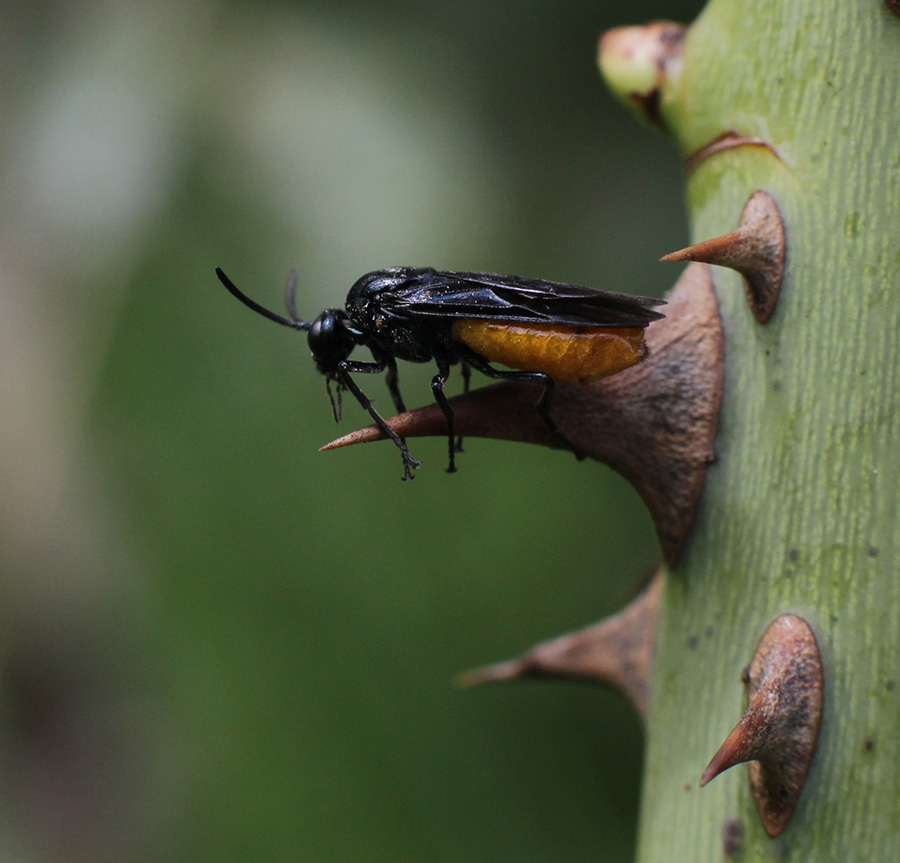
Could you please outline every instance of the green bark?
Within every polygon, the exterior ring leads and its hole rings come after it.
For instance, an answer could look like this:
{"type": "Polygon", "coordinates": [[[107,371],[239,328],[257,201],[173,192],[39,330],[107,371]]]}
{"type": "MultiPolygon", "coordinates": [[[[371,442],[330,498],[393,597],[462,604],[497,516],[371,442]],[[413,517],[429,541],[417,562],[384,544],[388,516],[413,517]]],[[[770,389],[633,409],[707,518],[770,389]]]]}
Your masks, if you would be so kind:
{"type": "Polygon", "coordinates": [[[787,268],[779,302],[770,321],[761,326],[750,312],[738,273],[713,268],[725,333],[725,390],[713,465],[683,554],[667,581],[657,642],[638,856],[640,862],[723,860],[723,828],[734,818],[743,823],[741,860],[878,861],[896,859],[900,803],[900,595],[896,541],[900,500],[900,398],[897,377],[900,340],[900,20],[879,0],[827,3],[810,0],[763,0],[754,4],[714,0],[688,32],[682,70],[666,84],[661,102],[662,117],[686,157],[728,130],[768,141],[775,150],[740,146],[700,162],[686,183],[693,242],[734,231],[745,201],[757,189],[766,189],[778,203],[787,232],[787,268]],[[794,815],[779,838],[766,836],[750,796],[746,764],[732,769],[701,789],[697,783],[706,764],[745,709],[741,674],[771,620],[788,610],[805,618],[815,630],[825,668],[824,714],[816,755],[794,815]]]}

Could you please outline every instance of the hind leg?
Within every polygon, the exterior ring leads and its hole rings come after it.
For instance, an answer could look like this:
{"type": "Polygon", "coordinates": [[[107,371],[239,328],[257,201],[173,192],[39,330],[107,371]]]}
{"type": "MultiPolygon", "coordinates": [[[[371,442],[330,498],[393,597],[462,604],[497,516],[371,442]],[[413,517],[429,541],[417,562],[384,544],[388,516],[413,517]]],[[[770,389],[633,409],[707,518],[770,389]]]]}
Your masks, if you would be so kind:
{"type": "MultiPolygon", "coordinates": [[[[460,369],[463,381],[463,394],[468,393],[470,389],[471,373],[471,367],[466,361],[460,361],[460,369]]],[[[455,451],[458,453],[463,452],[463,440],[462,435],[456,438],[455,451]]]]}
{"type": "Polygon", "coordinates": [[[444,387],[449,376],[449,364],[445,358],[436,358],[439,372],[432,378],[431,387],[433,394],[447,421],[449,462],[447,472],[451,473],[456,471],[455,462],[455,456],[456,448],[454,438],[454,413],[444,393],[444,387]]]}
{"type": "Polygon", "coordinates": [[[510,380],[528,383],[541,384],[543,388],[542,394],[536,405],[536,410],[543,419],[551,432],[564,447],[574,453],[579,460],[583,460],[585,455],[559,428],[550,413],[555,387],[555,381],[547,373],[495,369],[487,362],[476,356],[467,356],[466,361],[474,368],[489,378],[499,380],[510,380]]]}

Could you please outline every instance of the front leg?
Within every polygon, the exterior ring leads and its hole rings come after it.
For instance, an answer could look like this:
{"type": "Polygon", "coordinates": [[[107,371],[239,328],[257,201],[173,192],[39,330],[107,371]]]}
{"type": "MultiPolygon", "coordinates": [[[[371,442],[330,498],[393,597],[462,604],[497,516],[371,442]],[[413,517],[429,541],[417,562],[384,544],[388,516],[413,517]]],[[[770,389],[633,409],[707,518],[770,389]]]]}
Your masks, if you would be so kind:
{"type": "Polygon", "coordinates": [[[343,365],[350,373],[379,373],[386,370],[386,383],[397,413],[402,413],[406,411],[405,405],[399,390],[397,365],[394,356],[377,352],[374,348],[370,348],[373,354],[374,362],[344,360],[343,365]]]}
{"type": "MultiPolygon", "coordinates": [[[[340,422],[342,413],[341,392],[346,386],[344,379],[339,373],[332,376],[326,375],[326,389],[332,408],[335,421],[340,422]],[[338,384],[336,392],[332,391],[331,384],[333,378],[338,384]]],[[[385,369],[388,362],[377,356],[375,362],[366,362],[345,360],[339,365],[339,369],[347,373],[353,372],[366,373],[379,373],[385,369]]]]}
{"type": "Polygon", "coordinates": [[[403,460],[404,474],[403,481],[411,481],[414,477],[412,471],[420,467],[421,463],[412,456],[406,444],[386,422],[375,409],[371,400],[355,383],[350,375],[349,371],[381,371],[372,367],[375,363],[356,363],[345,361],[340,363],[335,373],[335,377],[339,384],[351,392],[360,404],[370,415],[372,419],[382,432],[390,438],[400,450],[403,460]],[[358,369],[358,366],[367,366],[371,368],[358,369]]]}

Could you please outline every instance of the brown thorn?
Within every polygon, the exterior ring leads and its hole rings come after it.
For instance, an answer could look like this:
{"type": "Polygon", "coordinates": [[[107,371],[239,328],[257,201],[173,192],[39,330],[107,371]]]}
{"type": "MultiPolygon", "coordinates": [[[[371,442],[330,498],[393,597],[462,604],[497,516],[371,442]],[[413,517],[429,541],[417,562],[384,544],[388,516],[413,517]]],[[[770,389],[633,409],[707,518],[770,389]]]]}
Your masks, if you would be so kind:
{"type": "Polygon", "coordinates": [[[709,763],[700,782],[702,787],[721,772],[739,763],[750,762],[751,791],[765,829],[771,837],[777,836],[790,818],[805,781],[814,752],[821,719],[823,698],[823,676],[820,656],[814,633],[802,618],[787,613],[774,621],[762,638],[747,673],[748,705],[746,712],[709,763]]]}
{"type": "Polygon", "coordinates": [[[461,687],[538,677],[559,677],[580,679],[599,683],[623,694],[630,701],[643,721],[648,711],[653,650],[658,612],[663,584],[663,574],[661,569],[641,594],[619,613],[583,629],[537,645],[518,658],[470,670],[458,676],[457,682],[461,687]]]}
{"type": "MultiPolygon", "coordinates": [[[[713,447],[721,400],[724,357],[721,323],[708,267],[694,263],[686,269],[667,298],[667,317],[651,324],[645,332],[650,356],[643,362],[611,377],[580,387],[557,384],[553,405],[554,418],[568,439],[584,454],[609,465],[632,483],[651,512],[665,559],[671,565],[676,560],[694,515],[707,470],[714,457],[713,447]]],[[[539,387],[507,381],[452,398],[456,433],[464,437],[484,437],[561,447],[535,408],[540,392],[539,387]]],[[[434,404],[389,419],[387,423],[401,438],[446,434],[446,422],[439,407],[434,404]]],[[[376,425],[343,436],[322,448],[326,450],[384,438],[376,425]]]]}
{"type": "Polygon", "coordinates": [[[732,233],[702,242],[664,256],[661,261],[700,261],[733,269],[744,275],[750,308],[759,322],[764,323],[769,319],[777,302],[783,278],[786,248],[784,225],[774,199],[766,191],[758,190],[748,200],[743,211],[739,228],[732,233]]]}
{"type": "Polygon", "coordinates": [[[885,4],[890,11],[899,16],[900,16],[900,0],[885,0],[885,4]]]}

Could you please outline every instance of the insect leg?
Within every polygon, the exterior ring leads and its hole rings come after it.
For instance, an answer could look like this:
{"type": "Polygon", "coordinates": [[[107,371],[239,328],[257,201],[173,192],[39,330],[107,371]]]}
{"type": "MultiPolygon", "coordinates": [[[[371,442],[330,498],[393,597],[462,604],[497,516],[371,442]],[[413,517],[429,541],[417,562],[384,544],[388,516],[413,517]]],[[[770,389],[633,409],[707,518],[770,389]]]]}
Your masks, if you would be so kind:
{"type": "MultiPolygon", "coordinates": [[[[463,394],[468,393],[470,389],[471,371],[471,367],[466,361],[462,360],[460,363],[460,369],[463,381],[463,394]]],[[[455,451],[458,452],[463,452],[463,439],[460,435],[456,440],[455,451]]]]}
{"type": "Polygon", "coordinates": [[[470,365],[491,379],[506,380],[515,380],[527,383],[541,384],[544,388],[541,396],[536,406],[537,411],[544,420],[548,428],[555,437],[580,460],[584,459],[585,455],[559,428],[550,414],[550,410],[555,389],[555,382],[551,376],[542,372],[534,372],[496,369],[478,356],[472,353],[467,353],[466,360],[470,365]]]}
{"type": "Polygon", "coordinates": [[[339,381],[336,388],[336,393],[332,391],[330,378],[326,377],[326,389],[332,408],[335,421],[339,423],[341,419],[342,405],[341,395],[343,386],[339,381]]]}
{"type": "Polygon", "coordinates": [[[462,360],[460,364],[460,369],[463,380],[463,392],[468,393],[470,389],[471,373],[471,368],[470,364],[462,360]]]}
{"type": "MultiPolygon", "coordinates": [[[[345,360],[341,365],[344,371],[350,373],[378,373],[384,370],[386,363],[378,361],[374,362],[351,361],[345,360]]],[[[343,377],[337,375],[333,378],[337,383],[336,393],[332,393],[330,377],[326,377],[326,388],[332,406],[335,422],[341,422],[341,392],[345,385],[343,377]]]]}
{"type": "Polygon", "coordinates": [[[543,375],[545,387],[536,407],[538,412],[542,417],[550,430],[576,457],[579,461],[584,460],[586,456],[559,428],[549,413],[555,389],[555,380],[548,375],[543,375]]]}
{"type": "Polygon", "coordinates": [[[340,367],[344,372],[351,373],[379,373],[385,370],[388,365],[387,361],[380,358],[374,362],[344,360],[340,363],[340,367]]]}
{"type": "Polygon", "coordinates": [[[431,388],[435,399],[446,417],[448,429],[448,440],[449,462],[447,472],[451,473],[455,471],[454,413],[444,393],[444,387],[449,376],[450,368],[449,363],[445,357],[435,356],[438,367],[438,372],[431,381],[431,388]]]}
{"type": "Polygon", "coordinates": [[[335,377],[339,383],[351,392],[363,408],[368,412],[375,423],[395,444],[400,449],[403,460],[404,472],[403,480],[408,481],[414,478],[412,470],[417,469],[421,463],[412,456],[406,444],[386,422],[375,409],[372,402],[356,384],[350,376],[349,371],[360,370],[353,367],[368,366],[361,370],[373,372],[381,370],[372,367],[377,364],[371,363],[353,363],[345,361],[338,366],[335,377]]]}
{"type": "Polygon", "coordinates": [[[385,364],[387,369],[386,378],[386,383],[398,414],[406,411],[405,405],[399,390],[397,366],[394,357],[386,357],[385,364]]]}
{"type": "Polygon", "coordinates": [[[399,390],[396,360],[391,356],[387,355],[383,356],[376,354],[374,362],[354,361],[345,360],[343,364],[346,370],[353,373],[379,373],[387,369],[386,380],[387,386],[398,414],[406,411],[405,405],[399,390]]]}

